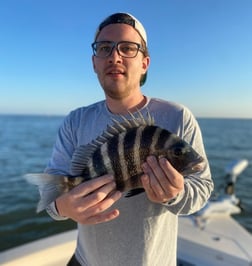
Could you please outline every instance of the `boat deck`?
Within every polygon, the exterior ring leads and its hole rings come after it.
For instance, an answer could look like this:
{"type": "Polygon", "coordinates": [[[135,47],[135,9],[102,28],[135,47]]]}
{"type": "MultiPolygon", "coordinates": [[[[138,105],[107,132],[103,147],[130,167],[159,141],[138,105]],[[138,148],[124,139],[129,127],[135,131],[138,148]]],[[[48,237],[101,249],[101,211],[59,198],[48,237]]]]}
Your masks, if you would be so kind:
{"type": "Polygon", "coordinates": [[[73,254],[75,249],[76,244],[77,232],[76,230],[72,230],[61,234],[52,236],[23,245],[21,247],[13,248],[4,252],[0,253],[0,265],[5,266],[16,266],[20,265],[31,266],[60,266],[65,265],[69,260],[73,254]]]}

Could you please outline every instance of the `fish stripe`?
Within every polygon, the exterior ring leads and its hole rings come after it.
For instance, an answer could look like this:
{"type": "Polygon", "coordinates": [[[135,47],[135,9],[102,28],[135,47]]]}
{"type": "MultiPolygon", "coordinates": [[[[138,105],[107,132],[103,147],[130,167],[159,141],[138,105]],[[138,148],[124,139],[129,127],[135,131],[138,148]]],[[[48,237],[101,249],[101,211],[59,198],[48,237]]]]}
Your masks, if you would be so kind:
{"type": "Polygon", "coordinates": [[[105,168],[107,171],[107,173],[109,173],[113,175],[114,175],[114,171],[112,165],[112,163],[108,154],[108,148],[107,143],[104,143],[101,147],[101,152],[103,160],[103,164],[105,168]]]}
{"type": "Polygon", "coordinates": [[[107,150],[108,157],[110,158],[111,162],[112,170],[113,170],[117,186],[117,189],[122,191],[124,188],[124,184],[123,180],[121,167],[119,163],[118,164],[119,155],[118,151],[119,139],[120,134],[113,137],[113,138],[108,141],[107,150]]]}
{"type": "Polygon", "coordinates": [[[162,130],[161,132],[157,143],[155,149],[158,150],[161,148],[167,147],[167,144],[168,146],[170,142],[173,142],[173,138],[171,133],[166,130],[162,130]]]}
{"type": "Polygon", "coordinates": [[[97,149],[94,153],[92,157],[92,160],[90,160],[91,164],[90,165],[90,172],[91,178],[94,177],[102,175],[106,171],[105,167],[103,163],[103,156],[100,149],[97,149]]]}
{"type": "Polygon", "coordinates": [[[134,163],[136,168],[136,172],[140,173],[141,171],[142,173],[141,162],[141,155],[140,151],[141,149],[141,145],[142,133],[145,127],[142,126],[138,128],[136,132],[136,136],[134,146],[134,163]]]}
{"type": "MultiPolygon", "coordinates": [[[[90,170],[89,167],[84,167],[80,175],[83,176],[84,180],[87,180],[91,178],[90,170]]],[[[75,164],[75,168],[76,170],[76,166],[75,164]]],[[[74,170],[73,168],[72,170],[74,170]]]]}
{"type": "Polygon", "coordinates": [[[88,166],[89,170],[90,178],[92,178],[96,176],[96,172],[93,165],[93,159],[89,161],[88,166]]]}
{"type": "Polygon", "coordinates": [[[157,144],[160,138],[160,137],[162,130],[161,128],[157,127],[156,128],[156,129],[154,133],[152,138],[152,142],[150,146],[150,154],[155,154],[157,150],[156,147],[157,144]]]}
{"type": "Polygon", "coordinates": [[[122,180],[127,180],[129,177],[127,165],[126,161],[127,161],[125,157],[125,149],[124,144],[125,142],[126,132],[122,132],[124,133],[119,134],[118,150],[120,169],[121,167],[121,176],[122,180]]]}
{"type": "Polygon", "coordinates": [[[130,184],[132,180],[132,178],[131,177],[135,175],[137,173],[135,157],[134,154],[135,156],[136,145],[135,147],[137,135],[137,128],[135,128],[127,132],[124,139],[124,151],[125,149],[124,164],[126,165],[127,169],[126,168],[127,174],[127,176],[125,173],[125,178],[127,178],[127,184],[130,184]]]}
{"type": "Polygon", "coordinates": [[[146,150],[147,153],[150,154],[150,148],[153,142],[153,136],[155,135],[156,129],[158,127],[154,126],[149,126],[145,127],[142,133],[141,143],[141,147],[145,150],[146,150]]]}

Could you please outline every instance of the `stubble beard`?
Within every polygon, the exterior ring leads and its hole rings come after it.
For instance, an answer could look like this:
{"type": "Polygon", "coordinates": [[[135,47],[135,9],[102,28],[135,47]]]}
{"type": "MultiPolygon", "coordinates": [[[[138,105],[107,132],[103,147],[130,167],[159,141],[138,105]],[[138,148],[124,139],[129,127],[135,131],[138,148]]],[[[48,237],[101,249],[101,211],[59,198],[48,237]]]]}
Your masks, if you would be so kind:
{"type": "Polygon", "coordinates": [[[122,92],[120,91],[116,91],[118,90],[114,89],[106,88],[108,89],[104,89],[104,91],[106,95],[107,96],[113,99],[117,100],[121,100],[130,95],[129,90],[126,90],[122,92]]]}
{"type": "Polygon", "coordinates": [[[105,95],[113,99],[117,100],[121,100],[130,95],[131,89],[125,84],[104,84],[103,88],[105,95]]]}

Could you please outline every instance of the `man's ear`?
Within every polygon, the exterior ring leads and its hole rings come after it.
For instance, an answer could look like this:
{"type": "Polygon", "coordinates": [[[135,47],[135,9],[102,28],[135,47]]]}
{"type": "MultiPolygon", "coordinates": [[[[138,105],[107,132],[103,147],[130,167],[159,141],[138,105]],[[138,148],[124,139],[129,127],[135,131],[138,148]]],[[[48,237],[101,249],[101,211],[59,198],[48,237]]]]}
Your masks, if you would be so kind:
{"type": "Polygon", "coordinates": [[[143,60],[142,65],[143,63],[142,67],[143,65],[143,73],[144,75],[147,71],[149,67],[150,63],[150,57],[146,56],[148,57],[144,57],[143,60]]]}

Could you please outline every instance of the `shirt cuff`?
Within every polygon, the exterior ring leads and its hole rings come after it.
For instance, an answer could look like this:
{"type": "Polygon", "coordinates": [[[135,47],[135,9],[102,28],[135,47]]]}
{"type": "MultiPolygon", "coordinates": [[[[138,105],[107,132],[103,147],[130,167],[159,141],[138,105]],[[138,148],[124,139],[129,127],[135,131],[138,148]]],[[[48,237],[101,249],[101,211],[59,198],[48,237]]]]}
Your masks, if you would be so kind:
{"type": "Polygon", "coordinates": [[[162,203],[163,205],[168,206],[173,205],[180,201],[184,194],[184,189],[183,191],[179,193],[173,198],[166,202],[162,203]]]}
{"type": "Polygon", "coordinates": [[[49,215],[55,220],[61,221],[69,219],[67,218],[69,217],[64,217],[60,216],[57,210],[56,205],[54,200],[53,202],[46,207],[46,210],[49,215]]]}

